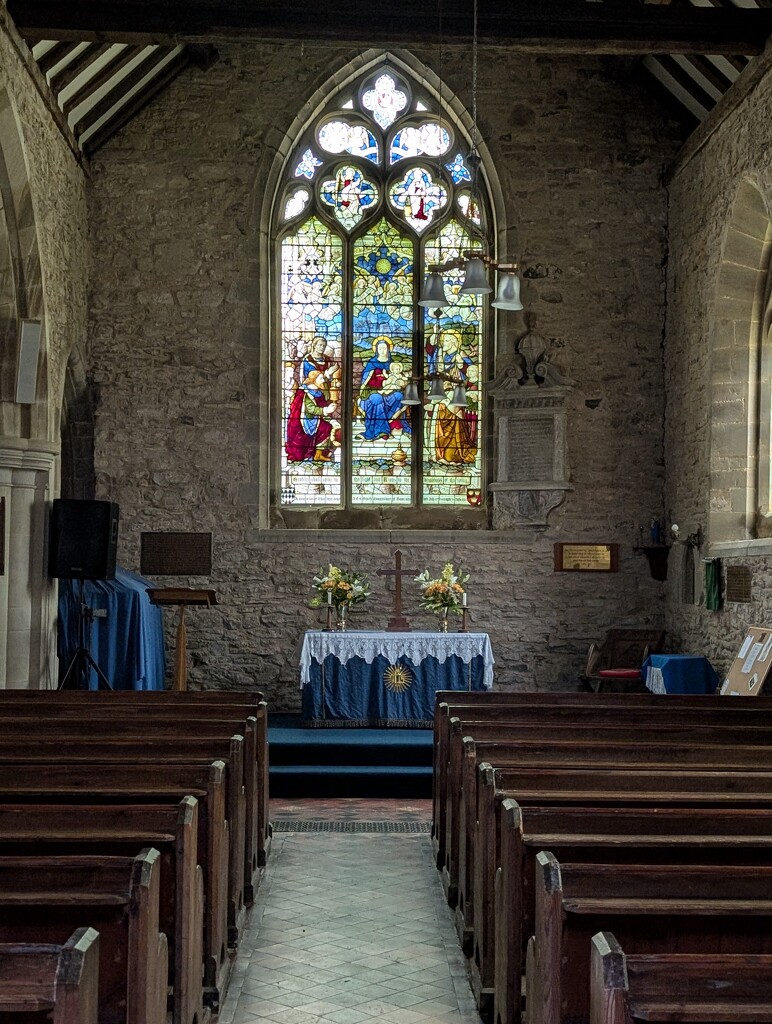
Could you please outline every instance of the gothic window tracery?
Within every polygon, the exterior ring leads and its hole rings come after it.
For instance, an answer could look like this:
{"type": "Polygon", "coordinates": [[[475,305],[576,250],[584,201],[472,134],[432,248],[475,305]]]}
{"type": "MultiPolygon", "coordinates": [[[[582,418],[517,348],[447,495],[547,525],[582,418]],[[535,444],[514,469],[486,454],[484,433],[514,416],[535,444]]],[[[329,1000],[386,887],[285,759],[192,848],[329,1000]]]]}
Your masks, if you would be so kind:
{"type": "Polygon", "coordinates": [[[479,380],[484,374],[484,326],[480,296],[459,296],[463,272],[451,271],[444,275],[451,306],[428,311],[417,304],[425,269],[481,247],[481,214],[470,190],[471,175],[465,157],[466,138],[426,91],[385,62],[332,100],[298,140],[288,160],[285,185],[278,197],[277,225],[281,370],[280,385],[281,503],[299,506],[475,506],[481,502],[483,461],[479,380]],[[445,382],[445,400],[417,407],[403,403],[410,378],[438,373],[465,383],[468,404],[462,409],[451,407],[452,382],[445,382]]]}

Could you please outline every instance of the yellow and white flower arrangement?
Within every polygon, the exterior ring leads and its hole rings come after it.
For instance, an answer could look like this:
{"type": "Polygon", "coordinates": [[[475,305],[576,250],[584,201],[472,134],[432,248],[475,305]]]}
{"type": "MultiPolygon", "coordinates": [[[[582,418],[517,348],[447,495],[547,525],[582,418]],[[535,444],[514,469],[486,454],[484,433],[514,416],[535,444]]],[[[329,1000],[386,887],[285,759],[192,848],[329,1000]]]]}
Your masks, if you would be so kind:
{"type": "Polygon", "coordinates": [[[445,610],[459,614],[465,605],[465,585],[469,579],[469,574],[455,569],[453,563],[449,562],[444,565],[441,576],[431,580],[427,569],[414,579],[421,585],[421,604],[423,608],[436,614],[442,614],[445,610]]]}
{"type": "Polygon", "coordinates": [[[310,601],[311,607],[318,607],[329,604],[333,604],[337,607],[362,603],[370,594],[368,579],[365,574],[355,572],[345,571],[329,563],[328,570],[320,569],[313,579],[313,587],[319,593],[310,601]]]}

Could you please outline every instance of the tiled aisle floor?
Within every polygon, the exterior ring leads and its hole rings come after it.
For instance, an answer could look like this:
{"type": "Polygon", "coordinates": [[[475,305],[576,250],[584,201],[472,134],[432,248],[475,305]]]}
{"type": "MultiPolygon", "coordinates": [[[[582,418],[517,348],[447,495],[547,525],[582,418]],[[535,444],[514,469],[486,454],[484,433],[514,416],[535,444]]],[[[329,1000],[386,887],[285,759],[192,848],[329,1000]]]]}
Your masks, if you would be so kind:
{"type": "Polygon", "coordinates": [[[234,969],[231,987],[218,1024],[252,1024],[257,1021],[297,1024],[479,1024],[450,913],[442,896],[428,836],[399,834],[275,833],[269,864],[234,969]]]}

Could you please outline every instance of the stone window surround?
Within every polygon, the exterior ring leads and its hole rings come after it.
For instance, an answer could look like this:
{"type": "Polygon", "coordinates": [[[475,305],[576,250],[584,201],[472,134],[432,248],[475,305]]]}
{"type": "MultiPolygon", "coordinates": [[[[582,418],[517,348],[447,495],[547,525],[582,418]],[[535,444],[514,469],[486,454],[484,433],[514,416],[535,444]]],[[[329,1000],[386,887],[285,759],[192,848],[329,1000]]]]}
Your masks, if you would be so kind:
{"type": "MultiPolygon", "coordinates": [[[[489,529],[488,508],[475,509],[452,506],[421,509],[414,507],[363,507],[360,511],[329,508],[294,510],[275,501],[280,483],[275,442],[264,440],[258,446],[259,475],[264,484],[257,490],[260,497],[259,526],[278,535],[286,531],[296,536],[311,529],[329,537],[330,530],[372,530],[375,537],[382,539],[389,528],[412,534],[434,528],[453,535],[462,529],[467,537],[489,529]],[[325,528],[322,523],[332,515],[332,522],[325,528]],[[420,520],[415,527],[411,519],[420,520]]],[[[273,267],[274,212],[285,177],[285,167],[297,141],[308,129],[334,95],[363,74],[385,61],[415,80],[454,116],[456,122],[469,135],[473,127],[469,112],[433,71],[406,51],[387,51],[372,48],[332,74],[316,92],[295,119],[276,148],[276,154],[269,175],[260,217],[260,263],[273,267]]],[[[507,221],[501,186],[484,142],[478,145],[485,171],[498,249],[508,251],[507,221]]],[[[269,301],[260,303],[260,362],[273,367],[276,356],[276,301],[272,285],[268,291],[269,301]]],[[[272,374],[261,374],[260,406],[269,412],[271,424],[278,422],[276,398],[271,389],[272,374]]],[[[492,317],[487,332],[488,360],[495,367],[497,345],[496,318],[492,317]]],[[[495,454],[489,450],[483,462],[483,481],[491,479],[490,466],[495,454]]]]}
{"type": "Polygon", "coordinates": [[[772,243],[772,221],[761,185],[747,178],[738,187],[725,234],[716,292],[713,344],[711,410],[709,554],[726,557],[772,553],[770,514],[770,429],[772,425],[772,363],[768,346],[772,243]],[[760,427],[766,426],[766,441],[760,427]]]}

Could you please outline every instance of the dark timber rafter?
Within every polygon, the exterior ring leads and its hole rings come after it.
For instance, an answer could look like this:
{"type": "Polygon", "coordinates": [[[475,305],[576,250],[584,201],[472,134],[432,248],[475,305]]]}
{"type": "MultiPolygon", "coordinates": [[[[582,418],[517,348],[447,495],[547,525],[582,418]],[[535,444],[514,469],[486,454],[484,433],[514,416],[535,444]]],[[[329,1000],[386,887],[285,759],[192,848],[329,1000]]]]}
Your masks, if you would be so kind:
{"type": "MultiPolygon", "coordinates": [[[[267,39],[310,39],[386,45],[436,40],[436,20],[401,0],[385,0],[377,5],[365,0],[337,0],[318,5],[298,0],[79,0],[76,4],[56,0],[7,0],[7,9],[24,36],[31,41],[38,39],[170,45],[236,35],[267,39]]],[[[772,33],[772,10],[733,7],[710,7],[617,0],[589,3],[584,0],[482,0],[479,6],[479,32],[481,44],[503,44],[511,51],[625,54],[758,54],[772,33]]],[[[448,42],[470,39],[472,5],[466,0],[446,0],[443,10],[443,34],[448,42]]]]}

